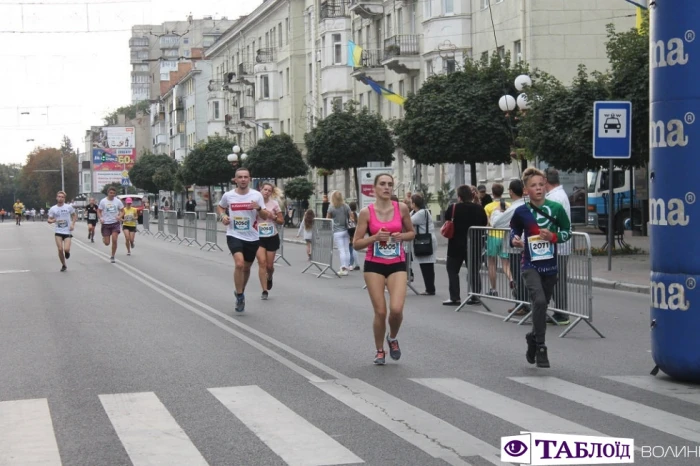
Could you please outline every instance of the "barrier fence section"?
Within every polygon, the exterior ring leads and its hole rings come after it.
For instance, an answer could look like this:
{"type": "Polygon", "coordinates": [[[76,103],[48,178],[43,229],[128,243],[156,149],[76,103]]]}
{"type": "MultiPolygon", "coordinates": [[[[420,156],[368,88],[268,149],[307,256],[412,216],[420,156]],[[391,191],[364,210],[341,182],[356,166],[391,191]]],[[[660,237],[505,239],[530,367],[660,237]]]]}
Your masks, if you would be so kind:
{"type": "Polygon", "coordinates": [[[279,236],[280,242],[280,246],[276,254],[275,258],[274,263],[277,263],[280,259],[285,262],[288,266],[292,266],[291,265],[284,256],[284,239],[285,229],[283,225],[278,225],[276,226],[279,236]]]}
{"type": "MultiPolygon", "coordinates": [[[[471,227],[468,233],[467,256],[467,281],[469,290],[467,302],[472,298],[479,298],[483,306],[490,312],[488,300],[506,302],[514,304],[504,321],[508,321],[515,317],[523,317],[517,324],[521,325],[531,318],[530,299],[522,277],[521,268],[522,248],[512,248],[509,243],[510,231],[506,229],[496,229],[488,227],[471,227]]],[[[576,319],[559,337],[564,337],[583,320],[603,339],[604,337],[593,324],[592,261],[590,237],[585,233],[572,232],[572,237],[568,242],[558,245],[558,279],[548,311],[560,312],[576,319]]],[[[465,306],[466,300],[457,308],[458,312],[465,306]]]]}
{"type": "Polygon", "coordinates": [[[179,226],[177,216],[177,211],[169,210],[164,212],[167,225],[167,232],[168,234],[165,240],[170,240],[169,242],[179,241],[179,226]]]}
{"type": "Polygon", "coordinates": [[[333,254],[333,220],[329,219],[315,218],[312,231],[312,246],[311,263],[301,272],[304,273],[314,265],[320,272],[317,276],[319,279],[325,272],[330,269],[336,277],[341,278],[332,266],[333,254]]]}
{"type": "Polygon", "coordinates": [[[196,244],[200,246],[200,250],[202,245],[198,242],[197,237],[197,217],[195,212],[185,212],[184,216],[183,229],[183,238],[181,239],[179,244],[182,244],[184,242],[189,246],[196,244]]]}
{"type": "Polygon", "coordinates": [[[145,235],[153,235],[153,234],[150,230],[150,212],[147,208],[142,211],[142,217],[143,221],[142,228],[139,232],[145,235]]]}
{"type": "Polygon", "coordinates": [[[205,236],[205,244],[200,247],[200,250],[208,247],[207,251],[210,251],[214,249],[218,249],[219,251],[223,251],[221,247],[217,245],[218,229],[217,214],[213,213],[206,213],[205,236]]]}
{"type": "Polygon", "coordinates": [[[164,211],[161,211],[157,218],[158,220],[158,230],[154,238],[164,237],[162,238],[164,239],[168,238],[165,232],[165,215],[164,211]]]}
{"type": "MultiPolygon", "coordinates": [[[[407,287],[413,291],[416,295],[420,295],[420,294],[413,285],[413,279],[414,275],[412,271],[413,257],[412,249],[413,241],[409,242],[405,242],[402,246],[404,248],[406,260],[407,282],[407,287]]],[[[363,287],[363,289],[367,289],[366,283],[363,287]]],[[[385,288],[385,292],[389,290],[385,288]]]]}

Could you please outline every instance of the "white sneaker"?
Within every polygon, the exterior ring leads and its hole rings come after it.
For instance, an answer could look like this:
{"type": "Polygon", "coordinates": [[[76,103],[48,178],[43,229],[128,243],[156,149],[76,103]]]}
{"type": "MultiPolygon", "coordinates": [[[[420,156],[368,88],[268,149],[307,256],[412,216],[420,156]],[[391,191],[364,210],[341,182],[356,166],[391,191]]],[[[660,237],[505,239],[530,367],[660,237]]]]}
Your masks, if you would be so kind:
{"type": "Polygon", "coordinates": [[[347,269],[341,269],[338,273],[338,275],[343,276],[347,276],[348,274],[348,273],[347,269]]]}

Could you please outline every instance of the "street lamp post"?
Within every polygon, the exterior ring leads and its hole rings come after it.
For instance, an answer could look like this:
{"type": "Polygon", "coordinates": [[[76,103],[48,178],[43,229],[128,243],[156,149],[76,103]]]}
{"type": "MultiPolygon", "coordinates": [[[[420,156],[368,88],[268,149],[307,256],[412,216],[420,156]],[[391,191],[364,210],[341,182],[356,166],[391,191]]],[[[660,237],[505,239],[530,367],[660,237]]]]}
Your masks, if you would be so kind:
{"type": "Polygon", "coordinates": [[[238,168],[239,164],[239,158],[241,164],[247,158],[247,154],[243,153],[241,155],[241,149],[238,145],[234,145],[232,148],[233,153],[229,154],[227,158],[230,163],[235,167],[238,168]]]}
{"type": "MultiPolygon", "coordinates": [[[[517,99],[510,95],[506,94],[501,97],[498,102],[500,108],[503,112],[510,129],[513,136],[513,140],[514,146],[518,131],[517,123],[518,117],[510,114],[518,108],[524,112],[529,108],[529,103],[527,95],[523,92],[525,88],[533,85],[530,76],[522,74],[516,78],[514,83],[516,90],[520,92],[517,99]]],[[[521,157],[521,175],[527,168],[527,158],[521,157]]],[[[518,158],[517,150],[511,151],[511,157],[518,158]]]]}

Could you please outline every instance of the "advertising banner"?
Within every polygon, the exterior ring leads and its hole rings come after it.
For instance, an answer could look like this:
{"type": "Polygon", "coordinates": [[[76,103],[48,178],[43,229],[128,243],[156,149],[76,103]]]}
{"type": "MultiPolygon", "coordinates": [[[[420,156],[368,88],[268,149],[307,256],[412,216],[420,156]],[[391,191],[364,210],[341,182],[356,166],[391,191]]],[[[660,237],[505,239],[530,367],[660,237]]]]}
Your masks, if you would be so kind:
{"type": "Polygon", "coordinates": [[[121,183],[122,179],[122,171],[97,171],[93,173],[93,184],[95,191],[93,192],[99,192],[103,189],[105,185],[113,183],[121,183]]]}
{"type": "Polygon", "coordinates": [[[135,127],[98,127],[93,129],[92,134],[92,159],[94,171],[119,171],[128,170],[133,167],[136,160],[135,137],[135,127]]]}
{"type": "Polygon", "coordinates": [[[384,173],[393,174],[393,167],[363,167],[358,169],[358,174],[360,189],[360,209],[365,208],[375,201],[374,186],[374,180],[377,175],[384,173]]]}

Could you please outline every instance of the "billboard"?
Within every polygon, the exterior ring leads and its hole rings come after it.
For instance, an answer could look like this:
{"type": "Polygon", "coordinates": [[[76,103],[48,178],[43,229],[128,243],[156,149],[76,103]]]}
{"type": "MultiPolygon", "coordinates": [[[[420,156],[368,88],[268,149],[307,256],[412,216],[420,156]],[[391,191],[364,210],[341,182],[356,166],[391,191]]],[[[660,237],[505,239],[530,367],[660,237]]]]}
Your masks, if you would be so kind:
{"type": "Polygon", "coordinates": [[[393,167],[362,167],[358,169],[358,175],[361,193],[360,198],[360,204],[359,209],[365,208],[375,201],[374,188],[374,180],[377,175],[385,173],[393,175],[393,167]]]}
{"type": "Polygon", "coordinates": [[[92,145],[93,187],[95,192],[101,191],[106,183],[119,183],[128,178],[128,171],[132,168],[136,160],[135,137],[135,127],[126,127],[109,126],[105,127],[92,127],[92,145]],[[125,177],[123,172],[127,172],[125,177]]]}

